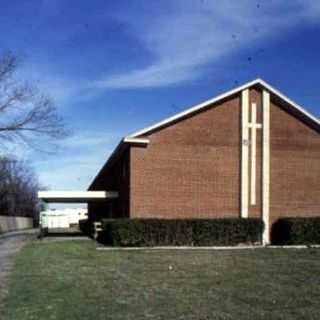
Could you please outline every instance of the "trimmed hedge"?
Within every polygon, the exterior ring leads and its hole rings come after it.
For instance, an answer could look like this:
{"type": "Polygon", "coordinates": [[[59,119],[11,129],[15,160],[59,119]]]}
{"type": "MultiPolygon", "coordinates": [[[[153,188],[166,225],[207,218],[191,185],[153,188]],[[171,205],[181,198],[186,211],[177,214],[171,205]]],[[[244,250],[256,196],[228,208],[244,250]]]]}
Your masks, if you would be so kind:
{"type": "Polygon", "coordinates": [[[315,217],[311,218],[281,218],[274,223],[272,227],[272,231],[271,235],[272,243],[278,245],[288,245],[311,244],[320,244],[320,217],[315,217]]]}
{"type": "Polygon", "coordinates": [[[259,219],[251,219],[176,219],[172,220],[164,219],[108,219],[102,220],[102,231],[98,237],[98,241],[109,246],[131,247],[148,246],[213,246],[236,245],[242,243],[253,243],[260,242],[263,229],[263,222],[259,219]]]}

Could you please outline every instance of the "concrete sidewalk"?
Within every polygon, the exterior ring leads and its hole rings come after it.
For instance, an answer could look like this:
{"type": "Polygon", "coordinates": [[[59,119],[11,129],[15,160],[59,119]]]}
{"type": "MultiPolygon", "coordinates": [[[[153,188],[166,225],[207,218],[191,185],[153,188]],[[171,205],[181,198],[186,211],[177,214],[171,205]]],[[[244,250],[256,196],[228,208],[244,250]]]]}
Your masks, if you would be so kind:
{"type": "Polygon", "coordinates": [[[56,242],[73,241],[93,241],[93,240],[85,235],[68,235],[64,236],[58,235],[60,236],[55,236],[49,235],[51,236],[46,236],[38,240],[45,243],[52,242],[56,242]]]}
{"type": "Polygon", "coordinates": [[[97,244],[96,250],[103,251],[141,251],[164,250],[191,250],[195,251],[200,250],[198,251],[205,250],[211,251],[217,250],[215,251],[222,250],[247,250],[270,249],[308,249],[312,248],[316,249],[320,249],[320,245],[278,245],[280,246],[272,245],[264,246],[260,245],[252,246],[254,245],[234,246],[166,246],[144,247],[110,247],[97,244]]]}
{"type": "Polygon", "coordinates": [[[35,228],[31,229],[26,229],[14,231],[12,231],[0,234],[0,241],[5,238],[17,236],[23,235],[27,235],[34,234],[32,235],[39,233],[39,228],[35,228]]]}

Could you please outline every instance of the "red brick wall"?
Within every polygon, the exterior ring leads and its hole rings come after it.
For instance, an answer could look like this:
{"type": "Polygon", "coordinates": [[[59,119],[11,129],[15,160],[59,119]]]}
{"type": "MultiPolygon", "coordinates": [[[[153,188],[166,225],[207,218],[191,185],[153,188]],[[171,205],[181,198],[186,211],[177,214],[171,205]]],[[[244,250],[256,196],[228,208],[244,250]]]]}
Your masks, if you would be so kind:
{"type": "Polygon", "coordinates": [[[272,223],[279,217],[292,216],[320,216],[320,134],[313,129],[282,109],[272,100],[270,110],[270,146],[271,150],[270,169],[270,217],[272,223]]]}
{"type": "MultiPolygon", "coordinates": [[[[240,93],[167,127],[153,132],[146,136],[151,142],[146,147],[128,146],[114,164],[98,176],[90,190],[112,190],[119,191],[119,200],[113,202],[111,211],[110,205],[97,203],[89,205],[89,213],[107,217],[122,217],[197,218],[240,217],[240,126],[241,120],[240,107],[240,93]],[[126,169],[123,175],[124,163],[126,169]]],[[[272,98],[270,109],[270,218],[272,223],[281,216],[320,216],[320,134],[285,110],[289,106],[282,105],[272,98]]],[[[257,157],[256,206],[249,205],[249,217],[261,217],[262,205],[261,187],[262,165],[262,129],[257,131],[257,157]]],[[[250,88],[250,107],[252,102],[257,102],[257,122],[262,123],[261,90],[250,88]]],[[[251,147],[249,147],[249,175],[250,173],[251,147]]]]}
{"type": "Polygon", "coordinates": [[[205,110],[197,114],[148,135],[151,143],[145,148],[131,147],[130,217],[152,217],[171,218],[188,217],[192,218],[201,217],[238,217],[240,213],[239,209],[240,201],[239,195],[240,185],[240,94],[205,110]]]}

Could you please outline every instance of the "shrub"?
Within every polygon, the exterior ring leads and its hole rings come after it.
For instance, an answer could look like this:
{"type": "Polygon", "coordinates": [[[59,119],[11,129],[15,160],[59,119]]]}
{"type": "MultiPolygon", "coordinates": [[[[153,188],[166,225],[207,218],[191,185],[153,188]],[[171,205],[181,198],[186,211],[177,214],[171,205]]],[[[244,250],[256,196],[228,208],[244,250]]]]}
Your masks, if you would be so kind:
{"type": "Polygon", "coordinates": [[[272,227],[271,239],[273,244],[282,245],[287,245],[310,244],[320,244],[320,217],[314,217],[312,218],[281,218],[274,223],[272,227]]]}
{"type": "Polygon", "coordinates": [[[98,237],[98,241],[111,246],[126,246],[124,247],[141,246],[212,246],[235,245],[242,243],[254,243],[261,240],[261,236],[263,229],[263,222],[259,219],[242,219],[237,219],[142,219],[106,219],[102,221],[102,231],[98,237]]]}
{"type": "Polygon", "coordinates": [[[94,229],[93,222],[87,219],[82,219],[84,220],[79,220],[79,227],[80,231],[90,237],[93,237],[94,231],[94,229]]]}

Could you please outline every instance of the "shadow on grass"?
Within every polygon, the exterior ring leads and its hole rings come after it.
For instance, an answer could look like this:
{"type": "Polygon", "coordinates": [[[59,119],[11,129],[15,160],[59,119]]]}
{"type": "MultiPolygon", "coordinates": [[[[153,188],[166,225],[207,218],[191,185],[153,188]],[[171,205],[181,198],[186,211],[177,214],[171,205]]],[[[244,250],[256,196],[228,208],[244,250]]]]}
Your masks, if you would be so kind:
{"type": "Polygon", "coordinates": [[[53,229],[49,230],[45,229],[42,229],[39,234],[38,238],[72,238],[76,237],[78,238],[80,237],[87,238],[87,236],[79,230],[71,229],[53,229]]]}

